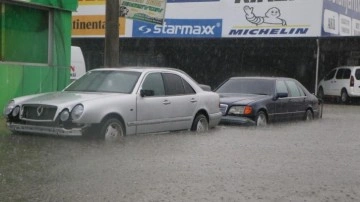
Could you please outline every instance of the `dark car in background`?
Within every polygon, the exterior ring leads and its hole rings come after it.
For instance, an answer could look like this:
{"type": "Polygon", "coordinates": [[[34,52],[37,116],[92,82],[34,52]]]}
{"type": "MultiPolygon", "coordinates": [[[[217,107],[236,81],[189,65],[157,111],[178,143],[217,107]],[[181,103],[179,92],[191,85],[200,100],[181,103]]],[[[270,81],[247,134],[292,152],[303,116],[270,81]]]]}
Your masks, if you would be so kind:
{"type": "Polygon", "coordinates": [[[294,79],[289,78],[271,77],[232,77],[224,82],[214,91],[220,94],[220,107],[223,115],[221,121],[224,124],[238,124],[247,125],[266,126],[269,122],[293,120],[311,120],[322,116],[322,103],[317,97],[309,92],[301,83],[294,79]]]}

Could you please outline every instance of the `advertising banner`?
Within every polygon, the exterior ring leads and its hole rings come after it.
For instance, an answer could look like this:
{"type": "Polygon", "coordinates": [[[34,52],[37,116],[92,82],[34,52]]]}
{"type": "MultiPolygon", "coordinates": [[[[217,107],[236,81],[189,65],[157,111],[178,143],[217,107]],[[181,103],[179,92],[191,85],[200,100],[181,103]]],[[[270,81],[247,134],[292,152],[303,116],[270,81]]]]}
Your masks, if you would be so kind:
{"type": "Polygon", "coordinates": [[[222,1],[224,9],[223,16],[223,37],[311,37],[320,36],[321,24],[321,17],[322,1],[306,0],[234,0],[229,2],[222,1]]]}
{"type": "Polygon", "coordinates": [[[337,1],[331,0],[324,0],[324,4],[322,30],[322,36],[360,36],[360,1],[358,0],[337,1]]]}
{"type": "Polygon", "coordinates": [[[166,0],[120,0],[120,16],[123,17],[144,21],[157,24],[163,24],[165,12],[166,2],[166,0]]]}
{"type": "MultiPolygon", "coordinates": [[[[75,37],[101,37],[105,36],[105,16],[103,15],[81,15],[79,16],[73,16],[72,19],[72,36],[75,37]]],[[[125,35],[125,18],[119,18],[119,35],[125,35]]]]}
{"type": "MultiPolygon", "coordinates": [[[[203,37],[214,38],[218,37],[229,38],[249,38],[294,37],[317,37],[322,36],[322,22],[324,1],[328,8],[334,0],[225,0],[168,0],[166,5],[166,0],[120,0],[120,7],[121,15],[132,18],[120,23],[121,31],[120,37],[169,37],[182,38],[203,37]],[[149,15],[150,11],[154,11],[158,15],[153,14],[149,15]]],[[[97,30],[92,30],[87,32],[83,29],[79,29],[79,22],[85,22],[88,15],[91,19],[96,17],[93,15],[105,15],[105,0],[82,0],[77,13],[74,13],[73,22],[73,27],[78,29],[74,31],[75,37],[88,36],[92,33],[100,34],[97,30]]],[[[353,27],[359,26],[358,20],[353,17],[354,13],[350,16],[348,15],[340,16],[343,22],[350,21],[349,16],[353,27]]],[[[338,8],[333,8],[325,13],[340,12],[338,8]]],[[[87,29],[94,29],[92,25],[87,25],[87,29]]],[[[353,33],[358,32],[357,29],[351,28],[353,33]]]]}
{"type": "Polygon", "coordinates": [[[178,3],[193,2],[204,2],[217,1],[221,1],[219,0],[167,0],[167,3],[178,3]]]}
{"type": "MultiPolygon", "coordinates": [[[[93,0],[91,4],[87,4],[91,1],[82,2],[83,4],[86,3],[86,5],[79,6],[77,12],[72,12],[72,37],[76,38],[101,37],[105,37],[105,0],[93,0]]],[[[132,22],[128,22],[125,18],[119,16],[119,37],[127,35],[131,37],[131,31],[128,35],[126,32],[127,31],[126,27],[130,27],[132,22]]]]}
{"type": "Polygon", "coordinates": [[[107,0],[78,0],[79,6],[84,5],[105,5],[105,1],[107,0]]]}
{"type": "Polygon", "coordinates": [[[186,37],[195,38],[203,37],[208,38],[220,38],[222,33],[222,19],[166,19],[163,25],[156,25],[149,23],[137,21],[134,21],[133,26],[133,37],[154,37],[169,38],[167,37],[176,38],[182,38],[186,37]]]}

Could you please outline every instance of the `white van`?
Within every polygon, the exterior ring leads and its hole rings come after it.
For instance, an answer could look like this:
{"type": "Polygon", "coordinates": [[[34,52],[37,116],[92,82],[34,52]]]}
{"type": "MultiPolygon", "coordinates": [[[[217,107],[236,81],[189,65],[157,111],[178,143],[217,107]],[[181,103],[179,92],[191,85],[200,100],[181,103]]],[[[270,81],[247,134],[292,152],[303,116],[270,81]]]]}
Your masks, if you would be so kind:
{"type": "Polygon", "coordinates": [[[319,83],[318,96],[322,98],[325,97],[338,97],[342,103],[346,103],[350,101],[351,98],[356,97],[360,97],[360,66],[341,66],[331,70],[319,83]]]}
{"type": "Polygon", "coordinates": [[[73,81],[77,79],[86,73],[86,69],[84,57],[82,51],[80,47],[75,46],[71,46],[71,57],[70,76],[70,81],[73,81]]]}

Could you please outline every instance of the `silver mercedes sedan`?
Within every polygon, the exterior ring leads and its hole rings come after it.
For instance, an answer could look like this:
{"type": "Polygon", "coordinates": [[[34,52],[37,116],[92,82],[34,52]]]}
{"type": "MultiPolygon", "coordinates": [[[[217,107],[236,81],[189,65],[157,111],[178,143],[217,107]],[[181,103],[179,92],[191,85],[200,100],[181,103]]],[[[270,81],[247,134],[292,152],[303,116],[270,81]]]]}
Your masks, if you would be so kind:
{"type": "Polygon", "coordinates": [[[8,128],[13,132],[71,136],[96,135],[108,140],[119,140],[125,135],[181,130],[204,131],[216,126],[219,122],[222,115],[219,108],[219,95],[213,92],[203,90],[192,78],[182,71],[170,68],[144,67],[124,67],[120,68],[104,68],[91,70],[60,92],[54,92],[17,97],[11,100],[4,110],[8,128]]]}

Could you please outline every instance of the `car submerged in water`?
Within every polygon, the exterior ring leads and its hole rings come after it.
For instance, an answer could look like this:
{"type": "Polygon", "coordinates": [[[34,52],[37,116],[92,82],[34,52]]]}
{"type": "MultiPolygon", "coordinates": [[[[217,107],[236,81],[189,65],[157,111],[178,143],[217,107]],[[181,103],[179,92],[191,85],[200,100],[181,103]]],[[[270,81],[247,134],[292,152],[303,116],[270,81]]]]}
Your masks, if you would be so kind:
{"type": "Polygon", "coordinates": [[[91,70],[60,92],[54,92],[24,96],[12,99],[4,110],[8,127],[11,131],[16,132],[70,136],[80,136],[90,134],[94,134],[109,140],[117,140],[126,135],[157,132],[182,130],[205,131],[217,125],[221,117],[219,106],[219,95],[213,92],[205,91],[189,76],[184,72],[176,69],[168,68],[134,67],[124,68],[104,68],[91,70]]]}
{"type": "Polygon", "coordinates": [[[311,120],[322,116],[322,102],[316,96],[312,94],[300,83],[297,80],[289,78],[265,77],[231,77],[223,83],[214,91],[220,94],[220,106],[223,116],[220,123],[229,124],[254,125],[259,126],[266,126],[269,122],[295,120],[311,120]]]}

